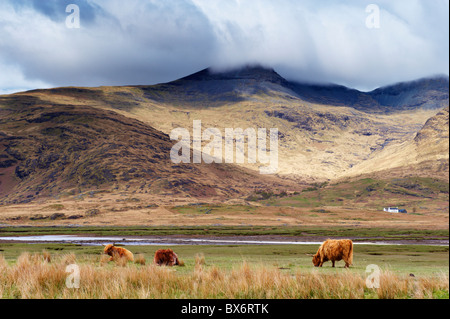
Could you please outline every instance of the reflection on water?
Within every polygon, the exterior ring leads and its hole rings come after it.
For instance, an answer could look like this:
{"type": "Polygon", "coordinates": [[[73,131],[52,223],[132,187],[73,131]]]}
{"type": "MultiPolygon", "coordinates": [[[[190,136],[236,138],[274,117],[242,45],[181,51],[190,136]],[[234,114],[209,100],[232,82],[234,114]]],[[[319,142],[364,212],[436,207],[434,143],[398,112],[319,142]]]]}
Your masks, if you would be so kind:
{"type": "MultiPolygon", "coordinates": [[[[7,237],[0,237],[1,241],[16,242],[39,243],[65,243],[87,245],[99,245],[112,243],[126,245],[214,245],[278,245],[287,244],[310,245],[320,245],[323,241],[297,241],[275,240],[263,240],[231,239],[227,239],[191,238],[154,237],[118,237],[114,236],[108,237],[82,236],[70,235],[45,235],[41,236],[29,236],[7,237]]],[[[367,242],[354,242],[354,244],[385,245],[401,245],[401,243],[392,242],[367,242]]],[[[448,242],[443,242],[427,243],[428,244],[436,244],[444,246],[448,246],[448,242]]]]}

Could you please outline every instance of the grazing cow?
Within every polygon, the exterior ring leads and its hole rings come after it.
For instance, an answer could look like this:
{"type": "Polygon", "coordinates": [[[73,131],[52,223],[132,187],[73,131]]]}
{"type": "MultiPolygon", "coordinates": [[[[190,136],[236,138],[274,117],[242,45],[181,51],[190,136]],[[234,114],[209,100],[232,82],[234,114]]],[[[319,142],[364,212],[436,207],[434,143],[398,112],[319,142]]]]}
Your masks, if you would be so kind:
{"type": "Polygon", "coordinates": [[[160,249],[155,252],[154,261],[154,263],[160,266],[163,265],[172,266],[176,265],[180,265],[179,260],[177,254],[170,249],[164,250],[165,249],[160,249]]]}
{"type": "Polygon", "coordinates": [[[315,267],[322,267],[323,263],[330,260],[332,263],[332,267],[335,267],[335,261],[345,260],[345,268],[347,268],[352,264],[353,260],[353,244],[351,240],[347,239],[338,240],[334,240],[328,239],[321,245],[317,252],[313,257],[312,261],[315,267]]]}
{"type": "Polygon", "coordinates": [[[133,253],[126,249],[121,247],[116,247],[112,244],[107,244],[109,245],[103,245],[105,246],[104,251],[104,253],[110,256],[110,261],[116,260],[123,257],[124,258],[128,261],[134,261],[134,258],[133,253]]]}

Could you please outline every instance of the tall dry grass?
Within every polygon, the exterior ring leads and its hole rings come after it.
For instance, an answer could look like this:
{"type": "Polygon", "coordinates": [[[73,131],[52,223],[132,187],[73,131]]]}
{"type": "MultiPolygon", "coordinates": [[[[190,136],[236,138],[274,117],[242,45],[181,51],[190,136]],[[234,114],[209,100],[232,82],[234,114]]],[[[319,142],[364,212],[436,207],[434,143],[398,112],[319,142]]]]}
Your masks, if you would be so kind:
{"type": "Polygon", "coordinates": [[[335,274],[327,274],[317,270],[310,272],[285,273],[274,267],[251,265],[245,262],[229,270],[221,269],[214,265],[206,265],[204,255],[197,256],[193,270],[180,273],[177,268],[157,266],[140,263],[120,263],[108,262],[100,257],[90,258],[78,260],[74,254],[54,256],[50,258],[45,254],[34,254],[24,253],[10,266],[0,254],[0,298],[87,298],[92,299],[117,298],[192,298],[196,299],[215,298],[241,298],[248,299],[255,298],[268,299],[283,298],[287,299],[296,298],[327,298],[431,298],[448,294],[449,284],[448,276],[444,274],[439,276],[419,278],[398,275],[388,271],[381,274],[379,289],[368,289],[365,285],[365,277],[351,270],[335,274]],[[71,274],[66,272],[66,267],[71,264],[78,264],[80,272],[80,288],[70,288],[66,287],[66,279],[71,274]]]}

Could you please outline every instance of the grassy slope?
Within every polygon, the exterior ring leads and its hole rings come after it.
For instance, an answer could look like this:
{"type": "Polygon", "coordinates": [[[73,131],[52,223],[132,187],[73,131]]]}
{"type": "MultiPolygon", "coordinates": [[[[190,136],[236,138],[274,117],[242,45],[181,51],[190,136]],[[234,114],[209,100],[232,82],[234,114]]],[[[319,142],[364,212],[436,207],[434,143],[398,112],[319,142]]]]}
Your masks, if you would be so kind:
{"type": "Polygon", "coordinates": [[[299,195],[280,198],[270,198],[265,201],[266,204],[280,206],[309,207],[338,206],[363,206],[367,208],[380,210],[384,207],[389,206],[397,206],[406,208],[411,213],[417,213],[420,207],[430,205],[442,202],[448,202],[449,196],[449,182],[430,178],[412,177],[410,178],[401,178],[384,180],[369,178],[350,180],[340,182],[329,185],[325,184],[317,184],[305,189],[299,195]]]}
{"type": "MultiPolygon", "coordinates": [[[[448,199],[448,182],[429,178],[416,178],[391,179],[387,180],[370,178],[343,181],[332,184],[315,184],[291,195],[283,192],[268,189],[257,192],[247,198],[235,203],[198,202],[180,201],[178,205],[173,202],[161,203],[156,199],[135,194],[136,198],[112,197],[107,193],[93,194],[85,198],[69,200],[65,198],[33,204],[10,206],[4,208],[0,220],[1,224],[16,226],[66,226],[60,229],[32,228],[17,229],[20,232],[38,232],[79,233],[85,230],[95,233],[109,233],[104,227],[111,227],[110,233],[125,234],[203,234],[207,235],[226,234],[284,234],[301,233],[303,229],[315,229],[330,236],[340,229],[347,230],[338,235],[352,234],[363,236],[371,229],[370,233],[384,236],[386,230],[411,233],[436,230],[448,233],[448,199]],[[382,212],[382,208],[388,206],[397,206],[407,209],[408,214],[394,214],[382,212]],[[123,229],[116,226],[127,226],[131,228],[123,229]],[[74,224],[84,227],[67,227],[74,224]],[[62,216],[51,220],[55,214],[62,216]],[[78,216],[77,219],[68,219],[72,216],[78,216]],[[96,212],[95,216],[90,215],[92,211],[96,212]],[[98,228],[88,226],[106,226],[98,228]]],[[[0,232],[9,231],[3,227],[0,232]]]]}

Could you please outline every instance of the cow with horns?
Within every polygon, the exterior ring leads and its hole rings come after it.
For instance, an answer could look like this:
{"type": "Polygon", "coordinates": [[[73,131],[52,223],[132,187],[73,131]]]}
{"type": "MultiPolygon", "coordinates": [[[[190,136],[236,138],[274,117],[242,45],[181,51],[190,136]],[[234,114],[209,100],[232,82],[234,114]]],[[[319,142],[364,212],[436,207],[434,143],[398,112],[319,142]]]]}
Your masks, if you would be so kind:
{"type": "Polygon", "coordinates": [[[160,249],[155,252],[154,261],[155,264],[160,266],[162,265],[171,266],[180,265],[180,262],[177,255],[173,250],[169,249],[160,249]]]}
{"type": "Polygon", "coordinates": [[[126,249],[121,247],[115,247],[114,244],[109,244],[107,245],[102,245],[105,247],[104,250],[104,254],[106,254],[110,256],[110,261],[116,260],[121,258],[125,258],[128,261],[134,261],[134,258],[133,253],[126,249]]]}
{"type": "Polygon", "coordinates": [[[322,267],[323,263],[327,261],[332,261],[332,267],[335,267],[335,262],[337,261],[344,260],[346,269],[353,263],[353,243],[350,239],[334,240],[328,239],[320,246],[317,252],[313,257],[312,261],[315,267],[322,267]]]}

